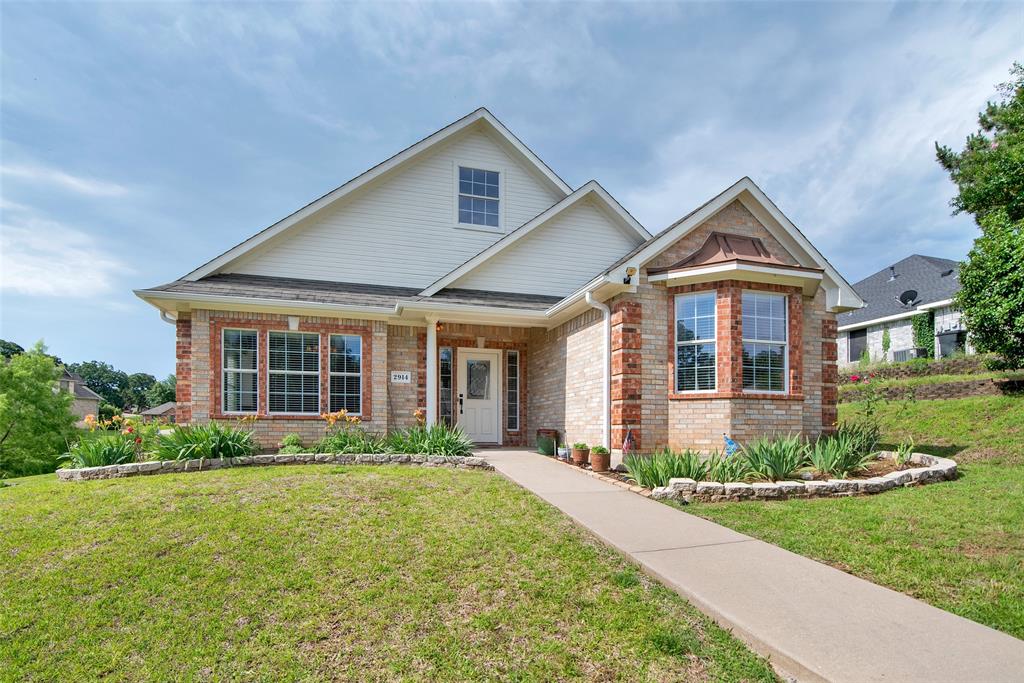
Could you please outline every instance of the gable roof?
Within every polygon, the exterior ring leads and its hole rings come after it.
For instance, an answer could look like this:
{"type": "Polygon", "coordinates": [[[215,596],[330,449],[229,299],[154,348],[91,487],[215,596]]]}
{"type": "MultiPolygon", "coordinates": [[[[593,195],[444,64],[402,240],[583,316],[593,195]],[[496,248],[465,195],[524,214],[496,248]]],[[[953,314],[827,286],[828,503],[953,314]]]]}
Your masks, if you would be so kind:
{"type": "Polygon", "coordinates": [[[758,186],[747,176],[739,180],[638,247],[607,269],[603,275],[606,279],[614,281],[627,276],[627,269],[641,267],[734,201],[739,201],[798,262],[804,268],[821,270],[824,276],[822,283],[826,291],[826,307],[834,312],[859,308],[863,302],[854,289],[758,186]]]}
{"type": "Polygon", "coordinates": [[[148,409],[141,412],[140,415],[153,416],[159,416],[175,410],[176,406],[176,402],[170,401],[148,409]]]}
{"type": "Polygon", "coordinates": [[[853,287],[865,302],[864,308],[839,315],[837,321],[841,328],[849,326],[865,326],[879,319],[902,315],[908,317],[919,312],[918,307],[952,299],[960,287],[958,276],[959,263],[949,259],[913,254],[855,283],[853,287]],[[901,303],[898,297],[912,289],[916,293],[908,305],[901,303]]]}
{"type": "Polygon", "coordinates": [[[610,211],[623,228],[636,234],[640,239],[647,240],[652,235],[595,180],[591,180],[540,214],[487,247],[480,252],[427,287],[421,292],[421,296],[432,296],[477,268],[496,255],[587,197],[592,197],[602,206],[610,211]]]}
{"type": "Polygon", "coordinates": [[[404,166],[444,141],[474,125],[481,125],[496,133],[509,149],[563,196],[571,194],[572,188],[485,108],[481,108],[448,125],[398,153],[252,236],[184,276],[181,280],[198,280],[210,275],[307,218],[325,209],[344,197],[399,167],[404,166]]]}

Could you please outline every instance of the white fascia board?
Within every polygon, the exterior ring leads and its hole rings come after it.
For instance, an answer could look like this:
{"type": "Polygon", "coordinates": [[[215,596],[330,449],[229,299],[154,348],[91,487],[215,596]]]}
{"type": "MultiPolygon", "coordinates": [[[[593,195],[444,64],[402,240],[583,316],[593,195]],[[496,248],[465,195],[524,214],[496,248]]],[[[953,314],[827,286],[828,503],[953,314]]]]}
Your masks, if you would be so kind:
{"type": "Polygon", "coordinates": [[[872,326],[883,323],[911,318],[919,314],[921,310],[915,309],[915,310],[883,317],[861,322],[838,326],[837,331],[846,331],[859,329],[872,326]]]}
{"type": "Polygon", "coordinates": [[[427,137],[345,183],[339,187],[249,238],[181,278],[185,280],[197,280],[209,275],[280,234],[284,231],[358,189],[363,187],[438,144],[481,120],[486,121],[492,129],[498,133],[510,147],[514,149],[535,167],[551,184],[566,196],[573,190],[488,111],[480,108],[427,137]]]}
{"type": "Polygon", "coordinates": [[[726,263],[668,272],[648,276],[649,282],[665,282],[670,285],[689,283],[707,282],[738,275],[753,282],[790,284],[802,287],[805,295],[813,295],[821,283],[824,274],[813,271],[799,271],[784,268],[734,263],[726,263]]]}
{"type": "Polygon", "coordinates": [[[479,267],[498,254],[571,207],[592,194],[600,199],[604,206],[622,221],[623,225],[634,231],[639,238],[645,240],[649,238],[649,233],[595,181],[591,180],[577,190],[521,226],[486,248],[461,265],[440,278],[420,292],[420,296],[431,296],[453,283],[465,275],[479,267]]]}
{"type": "Polygon", "coordinates": [[[417,317],[423,316],[434,317],[449,322],[462,322],[476,324],[495,324],[511,326],[544,326],[546,322],[546,315],[544,311],[529,309],[520,309],[426,301],[412,301],[398,303],[395,312],[399,315],[410,313],[417,317]]]}
{"type": "Polygon", "coordinates": [[[925,311],[952,305],[954,303],[953,299],[947,299],[920,305],[916,309],[920,311],[925,311]]]}
{"type": "Polygon", "coordinates": [[[318,302],[309,302],[268,298],[236,297],[194,293],[181,293],[145,290],[133,290],[134,295],[161,310],[178,310],[172,305],[179,302],[187,304],[191,308],[195,304],[205,307],[229,310],[247,310],[282,311],[290,309],[299,309],[319,312],[330,315],[366,319],[380,319],[395,315],[395,307],[347,306],[318,302]]]}

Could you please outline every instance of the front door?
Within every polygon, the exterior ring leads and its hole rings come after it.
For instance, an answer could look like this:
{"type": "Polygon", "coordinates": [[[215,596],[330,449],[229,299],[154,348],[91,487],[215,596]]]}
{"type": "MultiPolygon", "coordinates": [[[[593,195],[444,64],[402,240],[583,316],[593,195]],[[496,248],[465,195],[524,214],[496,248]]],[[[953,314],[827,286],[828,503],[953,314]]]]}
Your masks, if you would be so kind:
{"type": "Polygon", "coordinates": [[[500,376],[499,372],[501,354],[500,350],[481,349],[460,349],[458,351],[457,380],[457,399],[455,407],[457,412],[457,423],[475,443],[499,444],[500,376]]]}

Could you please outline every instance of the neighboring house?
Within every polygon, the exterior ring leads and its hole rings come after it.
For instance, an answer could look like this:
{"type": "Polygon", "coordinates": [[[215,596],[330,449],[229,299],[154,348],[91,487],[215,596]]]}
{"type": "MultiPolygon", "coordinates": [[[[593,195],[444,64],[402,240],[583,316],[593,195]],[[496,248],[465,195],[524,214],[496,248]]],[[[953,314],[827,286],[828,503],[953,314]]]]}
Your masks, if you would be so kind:
{"type": "Polygon", "coordinates": [[[140,417],[145,422],[162,421],[168,423],[174,423],[176,418],[176,409],[177,403],[173,400],[148,409],[141,412],[140,417]]]}
{"type": "Polygon", "coordinates": [[[414,409],[424,408],[427,422],[457,422],[478,444],[529,445],[540,427],[558,429],[564,439],[620,447],[629,429],[641,451],[663,446],[720,449],[723,431],[743,441],[765,433],[820,433],[836,423],[836,313],[858,308],[862,301],[830,264],[749,178],[743,178],[654,237],[594,180],[572,189],[486,109],[479,109],[408,148],[173,282],[135,292],[177,327],[177,417],[179,424],[256,415],[255,433],[266,448],[291,431],[311,441],[324,433],[320,413],[342,409],[361,416],[366,428],[379,432],[415,425],[414,409]]]}
{"type": "Polygon", "coordinates": [[[972,352],[959,312],[952,308],[953,297],[959,289],[958,262],[930,256],[912,255],[856,283],[853,287],[865,303],[864,308],[837,315],[839,335],[838,341],[840,366],[858,362],[866,351],[871,360],[903,361],[920,356],[928,356],[929,352],[915,338],[912,319],[923,315],[934,345],[933,357],[945,357],[957,352],[972,352]],[[887,351],[883,350],[885,329],[889,332],[890,343],[887,351]]]}
{"type": "Polygon", "coordinates": [[[70,372],[66,368],[62,368],[62,375],[58,380],[58,386],[60,390],[70,393],[74,398],[70,411],[78,418],[78,423],[82,424],[86,415],[99,416],[99,405],[102,399],[99,395],[89,388],[78,374],[70,372]]]}

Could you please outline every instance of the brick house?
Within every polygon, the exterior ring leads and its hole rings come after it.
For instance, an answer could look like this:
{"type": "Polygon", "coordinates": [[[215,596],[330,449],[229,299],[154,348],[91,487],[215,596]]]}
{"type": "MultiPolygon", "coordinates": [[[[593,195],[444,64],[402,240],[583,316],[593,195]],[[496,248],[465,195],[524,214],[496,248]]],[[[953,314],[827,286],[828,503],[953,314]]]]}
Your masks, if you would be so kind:
{"type": "Polygon", "coordinates": [[[663,446],[718,449],[723,431],[742,441],[767,432],[821,433],[836,422],[836,314],[862,305],[854,290],[748,177],[653,236],[594,180],[573,190],[487,110],[480,109],[420,141],[172,283],[135,292],[177,328],[177,421],[182,424],[257,415],[256,434],[267,448],[292,431],[311,441],[322,434],[321,412],[345,409],[379,432],[410,426],[419,407],[429,422],[458,423],[478,444],[531,445],[540,428],[558,429],[563,439],[620,448],[629,429],[641,451],[663,446]]]}

